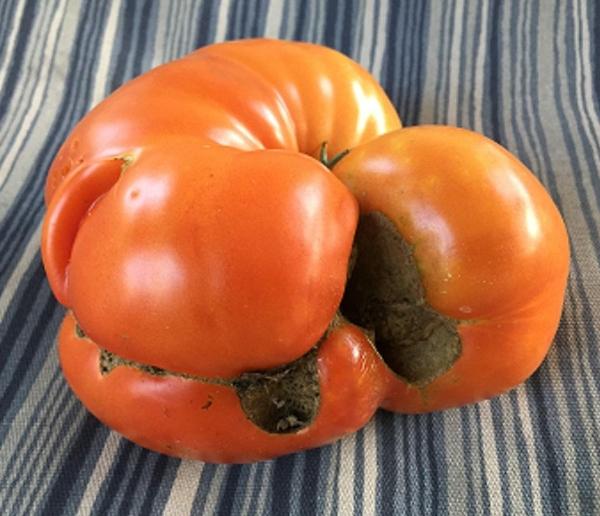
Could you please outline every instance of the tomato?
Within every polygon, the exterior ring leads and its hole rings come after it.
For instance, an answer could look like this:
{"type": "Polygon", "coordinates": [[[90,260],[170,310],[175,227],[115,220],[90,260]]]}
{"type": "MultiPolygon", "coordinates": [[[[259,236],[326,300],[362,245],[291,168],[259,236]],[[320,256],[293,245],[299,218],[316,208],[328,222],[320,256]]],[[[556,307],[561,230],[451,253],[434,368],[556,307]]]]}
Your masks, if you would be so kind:
{"type": "MultiPolygon", "coordinates": [[[[115,184],[87,214],[71,251],[65,300],[88,335],[111,351],[131,359],[188,374],[227,377],[284,364],[308,352],[325,332],[338,307],[343,292],[358,211],[354,196],[315,159],[286,151],[240,151],[224,147],[199,148],[194,141],[179,140],[146,146],[115,184]]],[[[58,200],[67,197],[61,191],[58,200]]]]}
{"type": "Polygon", "coordinates": [[[65,141],[50,169],[46,187],[47,212],[42,239],[42,255],[51,286],[59,301],[69,308],[60,336],[60,358],[67,380],[89,409],[104,422],[139,443],[166,453],[215,461],[241,462],[258,460],[326,443],[363,426],[377,408],[387,381],[376,352],[367,337],[350,323],[333,325],[343,292],[358,214],[356,199],[316,158],[324,141],[334,154],[401,126],[397,114],[377,82],[354,62],[331,49],[304,43],[255,40],[214,45],[158,68],[126,84],[88,114],[65,141]],[[293,363],[314,354],[315,368],[294,374],[293,363]],[[119,366],[103,370],[107,357],[119,366]]]}
{"type": "Polygon", "coordinates": [[[457,406],[489,398],[521,383],[537,369],[547,352],[559,322],[569,266],[569,249],[566,228],[550,196],[530,171],[510,153],[484,136],[457,127],[421,126],[394,131],[355,149],[334,168],[336,174],[358,198],[362,217],[358,232],[359,249],[367,258],[349,285],[351,299],[369,290],[351,309],[354,321],[371,327],[384,340],[377,345],[395,369],[388,369],[392,385],[382,406],[400,412],[424,412],[457,406]],[[374,258],[372,248],[381,253],[374,258]]]}
{"type": "Polygon", "coordinates": [[[428,412],[492,397],[520,383],[536,369],[547,351],[559,321],[568,268],[568,242],[561,216],[542,186],[514,156],[481,135],[450,127],[400,128],[399,118],[379,85],[353,61],[332,50],[312,44],[266,40],[249,40],[213,45],[155,69],[123,86],[90,112],[66,139],[49,171],[45,194],[48,207],[42,234],[42,256],[53,293],[68,310],[59,335],[60,362],[68,382],[87,408],[106,424],[141,445],[163,453],[214,462],[251,462],[325,444],[362,427],[379,407],[402,412],[428,412]]]}
{"type": "Polygon", "coordinates": [[[233,381],[216,378],[184,377],[155,370],[150,373],[134,366],[118,366],[109,372],[102,372],[100,350],[93,341],[76,333],[74,315],[68,313],[60,330],[59,352],[64,373],[71,386],[92,412],[109,426],[142,446],[170,455],[219,463],[251,462],[329,443],[363,426],[372,416],[380,401],[385,384],[385,377],[381,370],[381,361],[361,331],[345,322],[332,329],[313,355],[313,371],[284,368],[266,377],[248,375],[233,381]],[[245,402],[246,412],[240,409],[240,402],[245,402]]]}
{"type": "Polygon", "coordinates": [[[48,203],[64,177],[76,166],[122,155],[143,147],[153,140],[162,140],[169,136],[193,138],[199,145],[222,145],[244,150],[283,149],[317,156],[322,143],[327,141],[331,155],[354,147],[401,126],[399,118],[383,90],[369,74],[353,61],[332,49],[308,43],[258,39],[217,44],[203,48],[183,58],[163,65],[127,83],[93,109],[77,126],[62,146],[49,171],[45,194],[48,203]]]}

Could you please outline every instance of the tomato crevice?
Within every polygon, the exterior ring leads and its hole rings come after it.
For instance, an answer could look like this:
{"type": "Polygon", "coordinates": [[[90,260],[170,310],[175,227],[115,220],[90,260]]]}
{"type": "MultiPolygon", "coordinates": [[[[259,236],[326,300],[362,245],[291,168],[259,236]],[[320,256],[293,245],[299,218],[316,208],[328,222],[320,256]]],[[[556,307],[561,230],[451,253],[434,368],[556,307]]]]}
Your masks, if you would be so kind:
{"type": "MultiPolygon", "coordinates": [[[[198,376],[175,372],[124,358],[99,346],[99,368],[102,376],[108,375],[117,367],[130,367],[152,376],[161,377],[171,376],[189,380],[228,386],[234,388],[246,417],[254,424],[266,432],[282,434],[296,432],[310,425],[316,417],[320,402],[320,388],[317,367],[317,352],[322,339],[319,343],[299,359],[279,367],[263,371],[244,373],[233,379],[198,376]]],[[[76,338],[87,339],[87,335],[80,325],[76,323],[75,330],[76,338]]],[[[325,335],[340,322],[340,318],[336,314],[325,335]]]]}
{"type": "Polygon", "coordinates": [[[462,345],[455,321],[438,313],[426,302],[424,289],[412,248],[400,234],[392,221],[381,212],[372,212],[361,216],[356,234],[351,269],[340,310],[348,320],[373,332],[375,346],[390,369],[408,383],[418,386],[424,386],[451,368],[461,354],[462,345]]]}
{"type": "Polygon", "coordinates": [[[320,391],[317,368],[317,347],[313,349],[299,359],[282,367],[264,372],[254,373],[245,373],[233,381],[237,393],[244,411],[249,420],[262,429],[271,433],[289,433],[296,432],[308,426],[316,417],[320,401],[320,391]]]}

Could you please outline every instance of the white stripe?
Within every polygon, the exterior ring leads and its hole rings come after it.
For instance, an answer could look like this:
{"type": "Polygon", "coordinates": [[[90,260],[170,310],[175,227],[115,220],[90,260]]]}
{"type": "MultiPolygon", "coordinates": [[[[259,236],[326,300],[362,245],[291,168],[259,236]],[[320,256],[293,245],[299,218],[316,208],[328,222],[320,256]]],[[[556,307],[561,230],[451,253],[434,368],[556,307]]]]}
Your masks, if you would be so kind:
{"type": "Polygon", "coordinates": [[[460,69],[459,65],[461,58],[461,39],[463,36],[463,26],[462,22],[465,5],[464,0],[457,0],[454,6],[454,29],[450,35],[450,46],[448,58],[452,64],[449,68],[448,84],[447,123],[450,125],[457,125],[458,118],[458,114],[460,107],[458,104],[458,94],[459,88],[464,87],[459,81],[459,75],[460,69]]]}
{"type": "Polygon", "coordinates": [[[115,0],[110,3],[110,9],[106,23],[104,33],[101,44],[101,48],[95,74],[95,80],[92,92],[90,106],[92,107],[96,105],[106,96],[108,87],[109,71],[114,43],[118,25],[119,13],[121,9],[121,0],[115,0]]]}
{"type": "Polygon", "coordinates": [[[257,496],[258,500],[257,506],[257,510],[256,514],[267,514],[266,505],[268,497],[267,494],[269,491],[268,486],[272,485],[273,465],[275,463],[271,462],[265,464],[261,478],[262,480],[260,489],[257,496]]]}
{"type": "MultiPolygon", "coordinates": [[[[463,408],[467,415],[467,420],[466,425],[471,431],[471,437],[469,441],[466,445],[470,450],[471,470],[470,478],[472,482],[475,510],[475,514],[483,514],[483,496],[482,473],[479,467],[479,461],[483,462],[483,458],[479,449],[478,438],[482,431],[481,427],[478,422],[476,415],[476,409],[473,405],[463,408]]],[[[465,481],[465,486],[468,484],[465,481]]]]}
{"type": "Polygon", "coordinates": [[[478,404],[480,414],[483,452],[483,461],[489,488],[488,492],[491,514],[498,515],[503,514],[503,502],[501,488],[502,483],[500,477],[497,453],[497,442],[491,413],[490,402],[486,401],[478,404]]]}
{"type": "Polygon", "coordinates": [[[183,460],[180,464],[177,470],[176,477],[171,488],[167,502],[165,505],[163,514],[169,516],[181,516],[191,514],[194,500],[197,492],[202,472],[204,468],[204,463],[190,460],[183,460]]]}
{"type": "Polygon", "coordinates": [[[206,497],[205,501],[203,515],[212,516],[216,513],[216,509],[219,507],[221,487],[224,481],[225,475],[228,470],[228,466],[217,466],[216,471],[210,482],[209,490],[206,497]]]}
{"type": "MultiPolygon", "coordinates": [[[[509,506],[511,511],[516,514],[525,514],[528,508],[525,503],[523,492],[523,485],[521,479],[521,470],[523,458],[517,447],[515,432],[515,427],[518,426],[518,418],[512,405],[511,400],[513,396],[517,396],[515,391],[497,397],[497,402],[501,407],[502,427],[506,445],[506,452],[503,456],[506,466],[506,474],[503,483],[507,485],[507,492],[510,502],[509,506]]],[[[522,389],[522,386],[517,389],[522,389]]]]}
{"type": "MultiPolygon", "coordinates": [[[[364,15],[365,17],[363,23],[361,24],[362,28],[361,40],[359,46],[360,50],[358,58],[361,65],[366,69],[372,71],[371,53],[374,45],[378,42],[373,40],[374,24],[374,7],[372,4],[369,9],[364,9],[364,15]]],[[[376,38],[376,40],[385,39],[383,38],[376,38]]]]}
{"type": "MultiPolygon", "coordinates": [[[[383,59],[386,51],[385,44],[385,38],[381,38],[382,42],[376,46],[372,74],[379,81],[381,82],[383,65],[383,59]]],[[[388,2],[382,2],[380,5],[379,17],[377,21],[377,27],[376,34],[386,34],[386,28],[388,20],[388,2]]]]}
{"type": "Polygon", "coordinates": [[[181,2],[180,7],[182,10],[176,18],[176,28],[175,35],[176,49],[174,57],[176,58],[187,54],[191,49],[189,34],[190,23],[193,17],[191,13],[191,5],[189,1],[185,2],[181,2]]]}
{"type": "Polygon", "coordinates": [[[30,75],[36,75],[41,67],[40,63],[43,58],[50,25],[52,20],[50,16],[52,10],[49,7],[50,3],[46,3],[41,10],[34,12],[31,22],[30,32],[40,34],[40,37],[28,42],[25,49],[25,54],[21,56],[11,56],[11,59],[20,59],[20,70],[31,70],[27,73],[19,73],[12,87],[14,93],[9,102],[3,118],[11,122],[0,126],[0,149],[4,154],[7,148],[10,148],[12,142],[11,133],[20,127],[20,122],[29,107],[30,98],[38,82],[30,79],[30,75]]]}
{"type": "Polygon", "coordinates": [[[246,466],[249,470],[248,479],[246,483],[245,489],[244,500],[242,504],[241,511],[241,515],[249,514],[250,505],[252,500],[253,487],[254,487],[256,480],[258,464],[251,464],[246,466]]]}
{"type": "MultiPolygon", "coordinates": [[[[4,185],[7,175],[12,171],[16,161],[22,149],[22,145],[35,119],[40,114],[44,93],[48,86],[48,78],[50,71],[50,67],[51,59],[42,59],[41,69],[35,81],[36,86],[27,111],[24,118],[20,121],[19,128],[16,135],[11,138],[11,145],[2,162],[0,162],[0,191],[4,185]]],[[[54,12],[45,47],[45,56],[53,55],[60,35],[60,27],[63,20],[63,15],[65,10],[66,0],[61,0],[59,4],[54,12]]]]}
{"type": "Polygon", "coordinates": [[[170,4],[164,1],[159,3],[159,9],[157,15],[157,23],[155,32],[153,36],[154,44],[151,63],[153,68],[163,63],[167,60],[165,53],[167,42],[168,27],[170,4]]]}
{"type": "Polygon", "coordinates": [[[534,515],[543,515],[541,498],[540,477],[538,466],[538,458],[535,444],[536,438],[531,421],[525,388],[519,388],[516,392],[516,396],[519,412],[519,417],[527,453],[527,459],[532,496],[532,507],[534,515]]]}
{"type": "MultiPolygon", "coordinates": [[[[84,7],[81,2],[74,2],[76,4],[67,6],[64,18],[61,24],[58,44],[54,55],[47,55],[44,59],[50,62],[54,59],[56,60],[51,68],[47,87],[44,92],[43,106],[23,144],[14,170],[9,175],[0,194],[0,218],[4,217],[10,206],[13,202],[29,172],[40,159],[41,147],[40,142],[48,141],[52,137],[51,133],[54,123],[64,114],[58,113],[63,97],[67,76],[65,72],[68,64],[68,57],[71,53],[72,43],[76,37],[79,24],[80,9],[84,7]]],[[[6,128],[14,126],[18,127],[21,117],[16,114],[8,114],[6,120],[11,120],[11,125],[7,124],[6,128]]],[[[26,78],[24,80],[30,84],[35,84],[26,73],[26,78]]],[[[19,105],[18,111],[26,110],[29,105],[23,106],[19,105]]],[[[37,37],[44,45],[44,40],[40,32],[37,37]]],[[[10,145],[17,144],[11,138],[10,145]]],[[[38,173],[43,174],[46,170],[42,170],[38,173]]],[[[0,156],[4,156],[1,150],[0,156]]]]}
{"type": "Polygon", "coordinates": [[[452,409],[441,413],[443,421],[444,431],[444,446],[446,458],[447,491],[441,495],[447,499],[449,514],[466,514],[467,510],[466,495],[467,478],[466,477],[466,463],[463,446],[463,428],[461,418],[461,409],[452,409]]]}
{"type": "Polygon", "coordinates": [[[270,38],[279,38],[282,25],[283,2],[279,0],[270,0],[268,7],[265,28],[265,37],[270,38]]]}
{"type": "MultiPolygon", "coordinates": [[[[17,462],[23,462],[24,458],[22,450],[26,449],[34,438],[38,440],[40,436],[31,431],[29,438],[20,443],[24,429],[28,428],[33,409],[37,408],[44,397],[55,401],[61,383],[52,372],[56,367],[56,353],[49,353],[42,368],[44,374],[40,374],[32,386],[10,425],[10,427],[0,448],[0,476],[3,480],[2,485],[9,486],[12,478],[20,473],[19,468],[13,467],[10,463],[12,458],[17,462]],[[21,446],[17,452],[17,445],[21,446]],[[11,465],[10,473],[8,469],[9,465],[11,465]]],[[[45,412],[37,416],[46,416],[45,412]]]]}
{"type": "Polygon", "coordinates": [[[474,73],[473,90],[475,111],[474,118],[474,125],[473,130],[483,132],[483,108],[484,98],[483,93],[485,81],[485,75],[486,41],[489,32],[486,29],[488,22],[488,12],[489,2],[481,2],[478,6],[481,6],[481,26],[475,29],[478,36],[474,69],[474,73]]]}
{"type": "Polygon", "coordinates": [[[379,468],[377,453],[377,440],[375,420],[373,418],[363,430],[364,479],[362,497],[363,503],[363,514],[366,516],[371,516],[375,515],[376,503],[377,475],[379,468]]]}
{"type": "Polygon", "coordinates": [[[215,42],[219,42],[224,41],[226,36],[227,30],[228,20],[230,5],[230,0],[223,0],[219,7],[219,12],[217,22],[217,28],[215,36],[215,42]]]}
{"type": "MultiPolygon", "coordinates": [[[[292,468],[292,472],[290,476],[290,483],[291,487],[289,496],[290,496],[292,500],[301,498],[301,489],[304,479],[303,473],[304,471],[307,458],[305,453],[297,453],[294,457],[292,468]]],[[[302,507],[298,504],[291,503],[291,509],[290,516],[302,516],[302,507]]]]}
{"type": "Polygon", "coordinates": [[[309,21],[307,29],[308,39],[310,41],[317,42],[319,35],[319,26],[320,28],[319,20],[325,19],[325,13],[319,8],[325,6],[325,2],[320,2],[320,3],[314,0],[309,3],[309,21]]]}
{"type": "Polygon", "coordinates": [[[96,464],[92,473],[88,480],[88,482],[80,502],[77,512],[77,516],[86,516],[91,514],[92,510],[100,489],[104,483],[110,471],[119,447],[122,438],[115,432],[111,431],[108,436],[105,442],[101,453],[97,460],[96,464]]]}
{"type": "MultiPolygon", "coordinates": [[[[576,91],[577,101],[580,112],[586,114],[580,119],[585,128],[588,135],[592,149],[594,162],[597,163],[600,159],[598,144],[598,139],[600,131],[600,121],[595,110],[590,113],[595,103],[594,92],[593,94],[594,87],[592,82],[593,74],[591,67],[592,59],[584,59],[583,56],[591,56],[589,35],[592,31],[589,26],[590,21],[590,17],[587,11],[587,6],[586,2],[578,1],[574,3],[574,24],[575,28],[574,41],[581,41],[581,45],[576,45],[574,49],[579,50],[576,54],[576,66],[579,71],[577,75],[580,80],[576,81],[576,91]]],[[[600,200],[596,199],[595,205],[600,204],[600,200]]]]}
{"type": "Polygon", "coordinates": [[[341,460],[340,465],[339,476],[337,480],[338,490],[338,512],[341,514],[347,514],[349,515],[354,513],[354,486],[355,480],[354,461],[356,446],[356,434],[352,434],[341,440],[340,450],[341,460]]]}
{"type": "Polygon", "coordinates": [[[558,353],[551,352],[546,361],[546,367],[550,367],[551,377],[551,381],[544,384],[545,388],[556,401],[557,411],[561,417],[556,417],[553,423],[558,427],[561,438],[560,442],[563,448],[560,452],[564,459],[565,470],[564,483],[567,509],[569,514],[582,514],[579,504],[577,475],[575,461],[576,453],[573,444],[571,424],[567,406],[569,397],[561,377],[560,366],[558,359],[558,353]]]}
{"type": "MultiPolygon", "coordinates": [[[[45,468],[39,466],[45,463],[50,455],[59,457],[63,455],[71,444],[76,431],[80,429],[86,416],[86,411],[80,409],[79,404],[69,391],[68,387],[62,382],[57,382],[57,393],[50,398],[47,393],[42,393],[52,400],[50,413],[44,413],[44,420],[52,423],[43,426],[30,434],[21,450],[28,450],[26,458],[20,449],[19,454],[13,466],[17,476],[13,483],[11,495],[8,500],[8,513],[12,514],[11,504],[22,505],[28,503],[33,499],[35,503],[39,503],[45,493],[50,487],[54,473],[61,464],[60,461],[50,460],[45,468]],[[63,433],[57,432],[57,428],[65,429],[63,433]],[[21,486],[25,486],[25,491],[19,493],[21,486]],[[67,424],[67,417],[71,418],[67,424]]],[[[56,356],[51,353],[55,357],[51,368],[56,372],[56,356]]],[[[26,428],[31,424],[29,411],[26,428]]],[[[39,376],[51,373],[47,371],[42,371],[39,376]]],[[[11,430],[16,425],[12,423],[11,430]]]]}
{"type": "Polygon", "coordinates": [[[340,460],[340,443],[339,441],[325,448],[328,453],[324,456],[329,460],[321,461],[319,479],[319,483],[324,487],[324,498],[322,508],[322,514],[333,514],[333,501],[336,484],[336,470],[340,460]]]}

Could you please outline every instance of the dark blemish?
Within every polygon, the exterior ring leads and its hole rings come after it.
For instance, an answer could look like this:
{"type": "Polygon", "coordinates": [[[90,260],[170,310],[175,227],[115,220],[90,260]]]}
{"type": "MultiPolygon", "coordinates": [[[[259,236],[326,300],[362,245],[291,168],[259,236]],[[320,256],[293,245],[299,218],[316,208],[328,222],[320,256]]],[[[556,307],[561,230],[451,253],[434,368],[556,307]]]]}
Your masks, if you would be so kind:
{"type": "MultiPolygon", "coordinates": [[[[271,433],[292,433],[300,430],[311,424],[315,418],[320,404],[320,388],[317,367],[317,357],[318,347],[328,333],[342,322],[342,318],[336,314],[323,338],[318,344],[302,357],[286,365],[264,371],[244,373],[233,379],[214,377],[205,377],[175,372],[124,358],[107,350],[100,349],[99,366],[102,376],[110,374],[116,367],[130,367],[156,377],[174,377],[216,385],[221,385],[234,388],[241,404],[242,409],[249,420],[264,431],[271,433]]],[[[201,406],[201,410],[208,410],[213,404],[213,396],[209,395],[207,401],[201,406]]]]}
{"type": "Polygon", "coordinates": [[[77,323],[75,326],[75,333],[77,337],[77,338],[82,339],[86,338],[86,334],[79,324],[77,323]]]}
{"type": "Polygon", "coordinates": [[[299,359],[285,366],[261,372],[245,373],[232,382],[237,393],[244,411],[249,420],[265,431],[272,433],[291,433],[296,432],[308,426],[316,416],[320,401],[320,389],[316,362],[317,350],[314,348],[305,355],[299,359]]]}
{"type": "Polygon", "coordinates": [[[162,377],[170,374],[165,370],[155,366],[143,364],[135,361],[122,358],[116,354],[103,349],[100,350],[100,371],[102,375],[108,374],[117,367],[124,366],[135,368],[150,375],[162,377]]]}
{"type": "Polygon", "coordinates": [[[361,217],[356,234],[352,273],[347,283],[341,307],[343,315],[353,322],[373,332],[375,346],[389,367],[399,376],[409,383],[422,387],[451,368],[461,354],[462,346],[455,321],[436,312],[426,301],[419,270],[413,255],[413,249],[401,236],[392,221],[381,212],[373,212],[361,217]]]}

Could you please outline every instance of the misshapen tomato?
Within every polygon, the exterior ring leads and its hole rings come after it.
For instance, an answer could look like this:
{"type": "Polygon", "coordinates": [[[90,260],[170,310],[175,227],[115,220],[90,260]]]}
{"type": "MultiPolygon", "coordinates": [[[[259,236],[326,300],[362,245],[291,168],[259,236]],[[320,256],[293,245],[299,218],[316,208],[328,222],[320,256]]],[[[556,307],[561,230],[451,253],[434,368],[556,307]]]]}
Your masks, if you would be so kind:
{"type": "MultiPolygon", "coordinates": [[[[462,405],[491,397],[519,384],[535,371],[547,353],[559,322],[569,267],[569,251],[567,233],[562,219],[551,198],[530,171],[505,149],[481,135],[462,129],[440,126],[419,126],[393,132],[355,149],[335,167],[334,172],[358,198],[364,228],[374,216],[384,216],[393,226],[392,231],[407,243],[422,286],[422,299],[405,299],[411,289],[402,284],[388,299],[381,316],[369,316],[362,307],[356,321],[364,324],[366,319],[384,334],[390,320],[401,326],[393,337],[410,345],[417,343],[426,348],[437,336],[430,331],[441,321],[418,315],[419,328],[412,327],[393,309],[400,302],[412,311],[415,304],[442,316],[447,333],[442,340],[410,358],[428,360],[432,367],[406,372],[417,376],[410,383],[402,373],[405,364],[397,364],[396,375],[390,369],[391,388],[382,406],[404,412],[424,412],[462,405]]],[[[381,289],[370,283],[369,289],[381,298],[381,289]]],[[[382,253],[395,253],[393,246],[382,245],[382,253]]],[[[397,343],[396,349],[386,349],[391,359],[402,345],[397,343]]],[[[389,276],[375,275],[378,282],[390,282],[389,276]]],[[[375,234],[383,240],[388,228],[375,234]]],[[[374,259],[366,268],[377,267],[374,259]]],[[[400,267],[392,273],[402,275],[400,267]]],[[[377,305],[377,299],[365,302],[377,305]]],[[[356,288],[361,289],[359,276],[356,288]]],[[[373,239],[365,245],[374,246],[373,239]]]]}
{"type": "Polygon", "coordinates": [[[520,383],[536,369],[546,353],[559,320],[568,267],[568,246],[565,228],[554,204],[532,174],[505,150],[480,135],[456,128],[426,127],[403,129],[388,98],[366,71],[337,52],[316,45],[266,40],[250,40],[214,45],[156,69],[128,83],[91,111],[70,134],[51,167],[46,188],[47,211],[42,238],[42,253],[50,284],[59,301],[69,308],[59,338],[60,359],[67,380],[85,405],[102,421],[139,444],[164,453],[216,462],[250,462],[328,443],[363,426],[379,406],[401,412],[425,412],[489,398],[520,383]],[[316,159],[325,142],[333,155],[350,150],[330,171],[316,159]]]}
{"type": "Polygon", "coordinates": [[[203,148],[179,139],[145,147],[105,196],[88,212],[85,223],[81,225],[70,258],[66,299],[88,336],[111,351],[131,359],[188,374],[226,377],[285,364],[308,352],[325,332],[338,307],[343,292],[358,211],[355,199],[331,173],[313,158],[286,151],[239,151],[222,147],[203,148]]]}
{"type": "Polygon", "coordinates": [[[353,195],[315,158],[323,141],[333,153],[358,145],[401,125],[391,103],[371,76],[351,60],[332,50],[312,44],[256,40],[210,46],[156,69],[128,83],[91,111],[72,132],[52,164],[46,187],[47,211],[41,249],[50,284],[58,299],[69,309],[60,337],[61,362],[68,381],[87,407],[104,422],[137,442],[166,453],[215,461],[243,462],[262,459],[329,442],[363,426],[377,408],[386,380],[370,341],[350,323],[332,326],[344,289],[359,209],[353,195]],[[316,353],[315,367],[300,369],[288,364],[316,353]]]}

